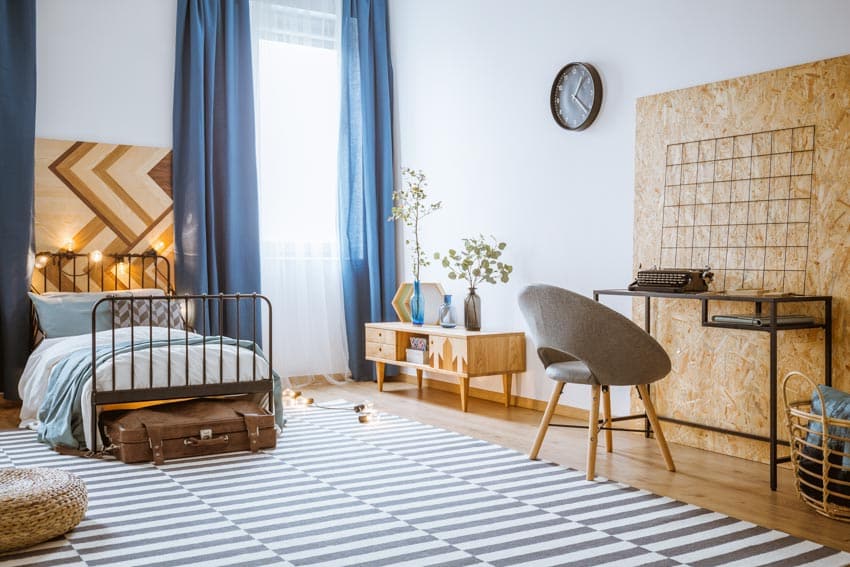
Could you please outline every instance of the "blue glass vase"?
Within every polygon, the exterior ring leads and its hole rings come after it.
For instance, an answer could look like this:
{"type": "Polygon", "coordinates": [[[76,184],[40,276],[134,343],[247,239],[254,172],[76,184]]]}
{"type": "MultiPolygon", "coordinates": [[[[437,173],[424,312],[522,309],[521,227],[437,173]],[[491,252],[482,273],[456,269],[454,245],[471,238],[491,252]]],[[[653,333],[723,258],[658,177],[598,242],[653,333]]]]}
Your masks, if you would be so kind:
{"type": "Polygon", "coordinates": [[[410,301],[411,315],[411,322],[415,325],[424,325],[424,315],[425,309],[424,298],[422,295],[419,280],[414,280],[414,290],[410,301]]]}

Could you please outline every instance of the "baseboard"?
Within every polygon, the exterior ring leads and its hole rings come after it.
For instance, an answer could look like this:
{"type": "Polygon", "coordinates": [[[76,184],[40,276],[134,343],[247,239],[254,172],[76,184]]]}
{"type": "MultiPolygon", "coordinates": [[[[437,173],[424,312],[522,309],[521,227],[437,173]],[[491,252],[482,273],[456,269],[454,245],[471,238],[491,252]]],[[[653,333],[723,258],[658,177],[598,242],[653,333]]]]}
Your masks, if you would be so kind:
{"type": "MultiPolygon", "coordinates": [[[[516,395],[511,395],[511,404],[515,406],[538,411],[544,411],[548,402],[516,395]]],[[[503,393],[470,386],[469,397],[500,403],[504,403],[503,393]]],[[[557,405],[555,415],[586,421],[589,416],[588,410],[565,405],[557,405]]],[[[459,384],[423,377],[423,385],[433,389],[452,393],[460,395],[459,384]]],[[[417,377],[401,373],[395,377],[386,379],[386,381],[398,381],[417,385],[417,377]]]]}

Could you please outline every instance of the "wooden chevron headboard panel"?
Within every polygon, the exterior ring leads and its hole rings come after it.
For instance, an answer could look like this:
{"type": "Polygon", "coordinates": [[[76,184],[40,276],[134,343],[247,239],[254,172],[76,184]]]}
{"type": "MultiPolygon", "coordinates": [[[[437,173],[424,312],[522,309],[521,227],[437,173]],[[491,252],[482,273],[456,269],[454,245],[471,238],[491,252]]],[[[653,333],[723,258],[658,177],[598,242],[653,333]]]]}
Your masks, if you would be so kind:
{"type": "MultiPolygon", "coordinates": [[[[37,251],[56,251],[70,247],[76,252],[103,251],[106,270],[114,263],[109,254],[142,253],[152,248],[173,262],[173,208],[171,178],[171,149],[163,148],[58,140],[38,138],[35,145],[35,241],[37,251]]],[[[39,291],[51,291],[56,283],[48,272],[48,290],[42,290],[42,275],[37,268],[33,277],[33,286],[39,291]]],[[[100,277],[92,280],[91,290],[99,289],[100,277]]],[[[118,271],[120,266],[114,265],[113,270],[118,271]]]]}

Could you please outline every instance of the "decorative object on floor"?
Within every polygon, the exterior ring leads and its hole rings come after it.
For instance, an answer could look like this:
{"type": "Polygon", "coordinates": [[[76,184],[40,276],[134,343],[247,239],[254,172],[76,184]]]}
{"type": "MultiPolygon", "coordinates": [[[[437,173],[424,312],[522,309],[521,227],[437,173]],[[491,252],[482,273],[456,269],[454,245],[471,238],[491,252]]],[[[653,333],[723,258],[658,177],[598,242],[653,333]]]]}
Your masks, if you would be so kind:
{"type": "MultiPolygon", "coordinates": [[[[424,325],[436,325],[439,321],[439,307],[445,292],[444,288],[440,283],[434,282],[420,282],[420,289],[424,302],[424,325]]],[[[411,322],[411,301],[414,289],[414,283],[410,282],[405,282],[400,285],[392,301],[392,306],[399,320],[403,322],[411,322]]]]}
{"type": "Polygon", "coordinates": [[[442,266],[448,270],[448,277],[453,280],[466,280],[469,288],[469,294],[465,300],[464,307],[464,324],[467,330],[476,331],[481,330],[481,315],[480,298],[476,293],[476,287],[481,283],[497,283],[497,276],[502,283],[508,283],[513,267],[499,260],[507,245],[503,242],[499,242],[491,235],[488,239],[482,234],[476,237],[462,239],[463,247],[460,252],[451,248],[445,255],[435,254],[435,259],[442,259],[442,266]]]}
{"type": "Polygon", "coordinates": [[[600,110],[603,92],[603,85],[598,71],[589,63],[574,62],[566,65],[559,71],[554,80],[550,92],[550,108],[554,119],[562,128],[572,131],[581,131],[590,126],[596,118],[600,110]]]}
{"type": "Polygon", "coordinates": [[[88,501],[86,486],[83,481],[72,473],[52,468],[1,468],[0,473],[0,553],[29,547],[63,534],[77,526],[86,513],[88,501]]]}
{"type": "Polygon", "coordinates": [[[549,378],[556,382],[529,456],[536,459],[552,417],[566,383],[590,385],[592,394],[588,423],[587,480],[594,480],[598,432],[605,428],[607,452],[614,450],[609,386],[634,386],[638,389],[668,471],[675,472],[675,467],[646,385],[665,377],[671,371],[671,362],[663,348],[647,333],[626,317],[597,302],[568,290],[549,285],[538,284],[525,287],[519,295],[519,306],[530,328],[532,339],[549,378]],[[600,393],[603,399],[603,427],[600,427],[599,413],[600,393]]]}
{"type": "Polygon", "coordinates": [[[795,371],[786,375],[783,380],[782,391],[791,443],[791,460],[795,473],[795,487],[801,500],[823,515],[850,523],[850,394],[816,383],[805,375],[795,371]],[[793,380],[799,380],[811,394],[811,398],[798,401],[788,401],[788,390],[793,380]]]}
{"type": "Polygon", "coordinates": [[[850,554],[613,481],[586,482],[581,472],[527,458],[516,451],[384,413],[379,420],[360,425],[349,401],[323,403],[339,412],[306,407],[294,409],[277,450],[238,458],[220,455],[155,465],[126,465],[117,461],[83,460],[56,454],[34,441],[34,433],[22,430],[0,432],[0,461],[20,468],[34,461],[55,467],[73,464],[78,475],[89,483],[91,511],[77,529],[45,548],[4,556],[1,560],[49,563],[52,559],[95,561],[102,565],[122,563],[130,556],[141,564],[166,558],[197,565],[209,562],[308,565],[430,564],[435,565],[464,564],[516,565],[543,559],[553,564],[728,564],[761,565],[781,559],[786,567],[818,561],[836,566],[849,562],[850,554]],[[129,521],[135,536],[129,541],[118,523],[129,521]],[[333,521],[333,532],[346,537],[328,537],[328,523],[333,521]],[[114,497],[115,489],[123,490],[121,500],[114,497]]]}
{"type": "Polygon", "coordinates": [[[411,322],[418,325],[425,324],[425,300],[420,291],[419,281],[421,268],[430,265],[430,261],[420,242],[420,224],[425,218],[442,207],[442,201],[428,202],[428,196],[426,192],[427,182],[426,175],[420,170],[415,170],[408,168],[402,168],[404,187],[393,192],[394,207],[388,221],[400,220],[412,231],[413,243],[408,236],[405,240],[405,244],[411,247],[411,257],[414,280],[414,291],[410,300],[411,322]]]}
{"type": "Polygon", "coordinates": [[[439,320],[440,325],[445,328],[454,328],[456,325],[453,306],[452,303],[452,294],[445,294],[443,297],[443,302],[440,307],[439,320]]]}

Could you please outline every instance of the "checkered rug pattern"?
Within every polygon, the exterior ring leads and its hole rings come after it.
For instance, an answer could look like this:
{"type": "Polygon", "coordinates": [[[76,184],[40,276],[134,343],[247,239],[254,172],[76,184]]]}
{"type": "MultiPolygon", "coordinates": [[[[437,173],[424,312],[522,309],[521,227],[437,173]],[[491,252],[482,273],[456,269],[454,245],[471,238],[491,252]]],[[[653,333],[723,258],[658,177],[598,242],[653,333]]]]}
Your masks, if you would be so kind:
{"type": "Polygon", "coordinates": [[[603,478],[589,483],[581,472],[545,462],[528,460],[523,454],[473,438],[390,415],[367,424],[359,423],[350,402],[338,401],[321,408],[295,408],[275,450],[257,454],[239,453],[170,461],[160,466],[58,455],[36,441],[34,433],[24,430],[0,431],[0,467],[57,467],[78,474],[89,490],[89,510],[81,524],[65,536],[26,550],[0,556],[1,565],[229,565],[399,565],[448,567],[466,565],[602,566],[667,565],[713,566],[850,565],[850,554],[603,478]]]}

